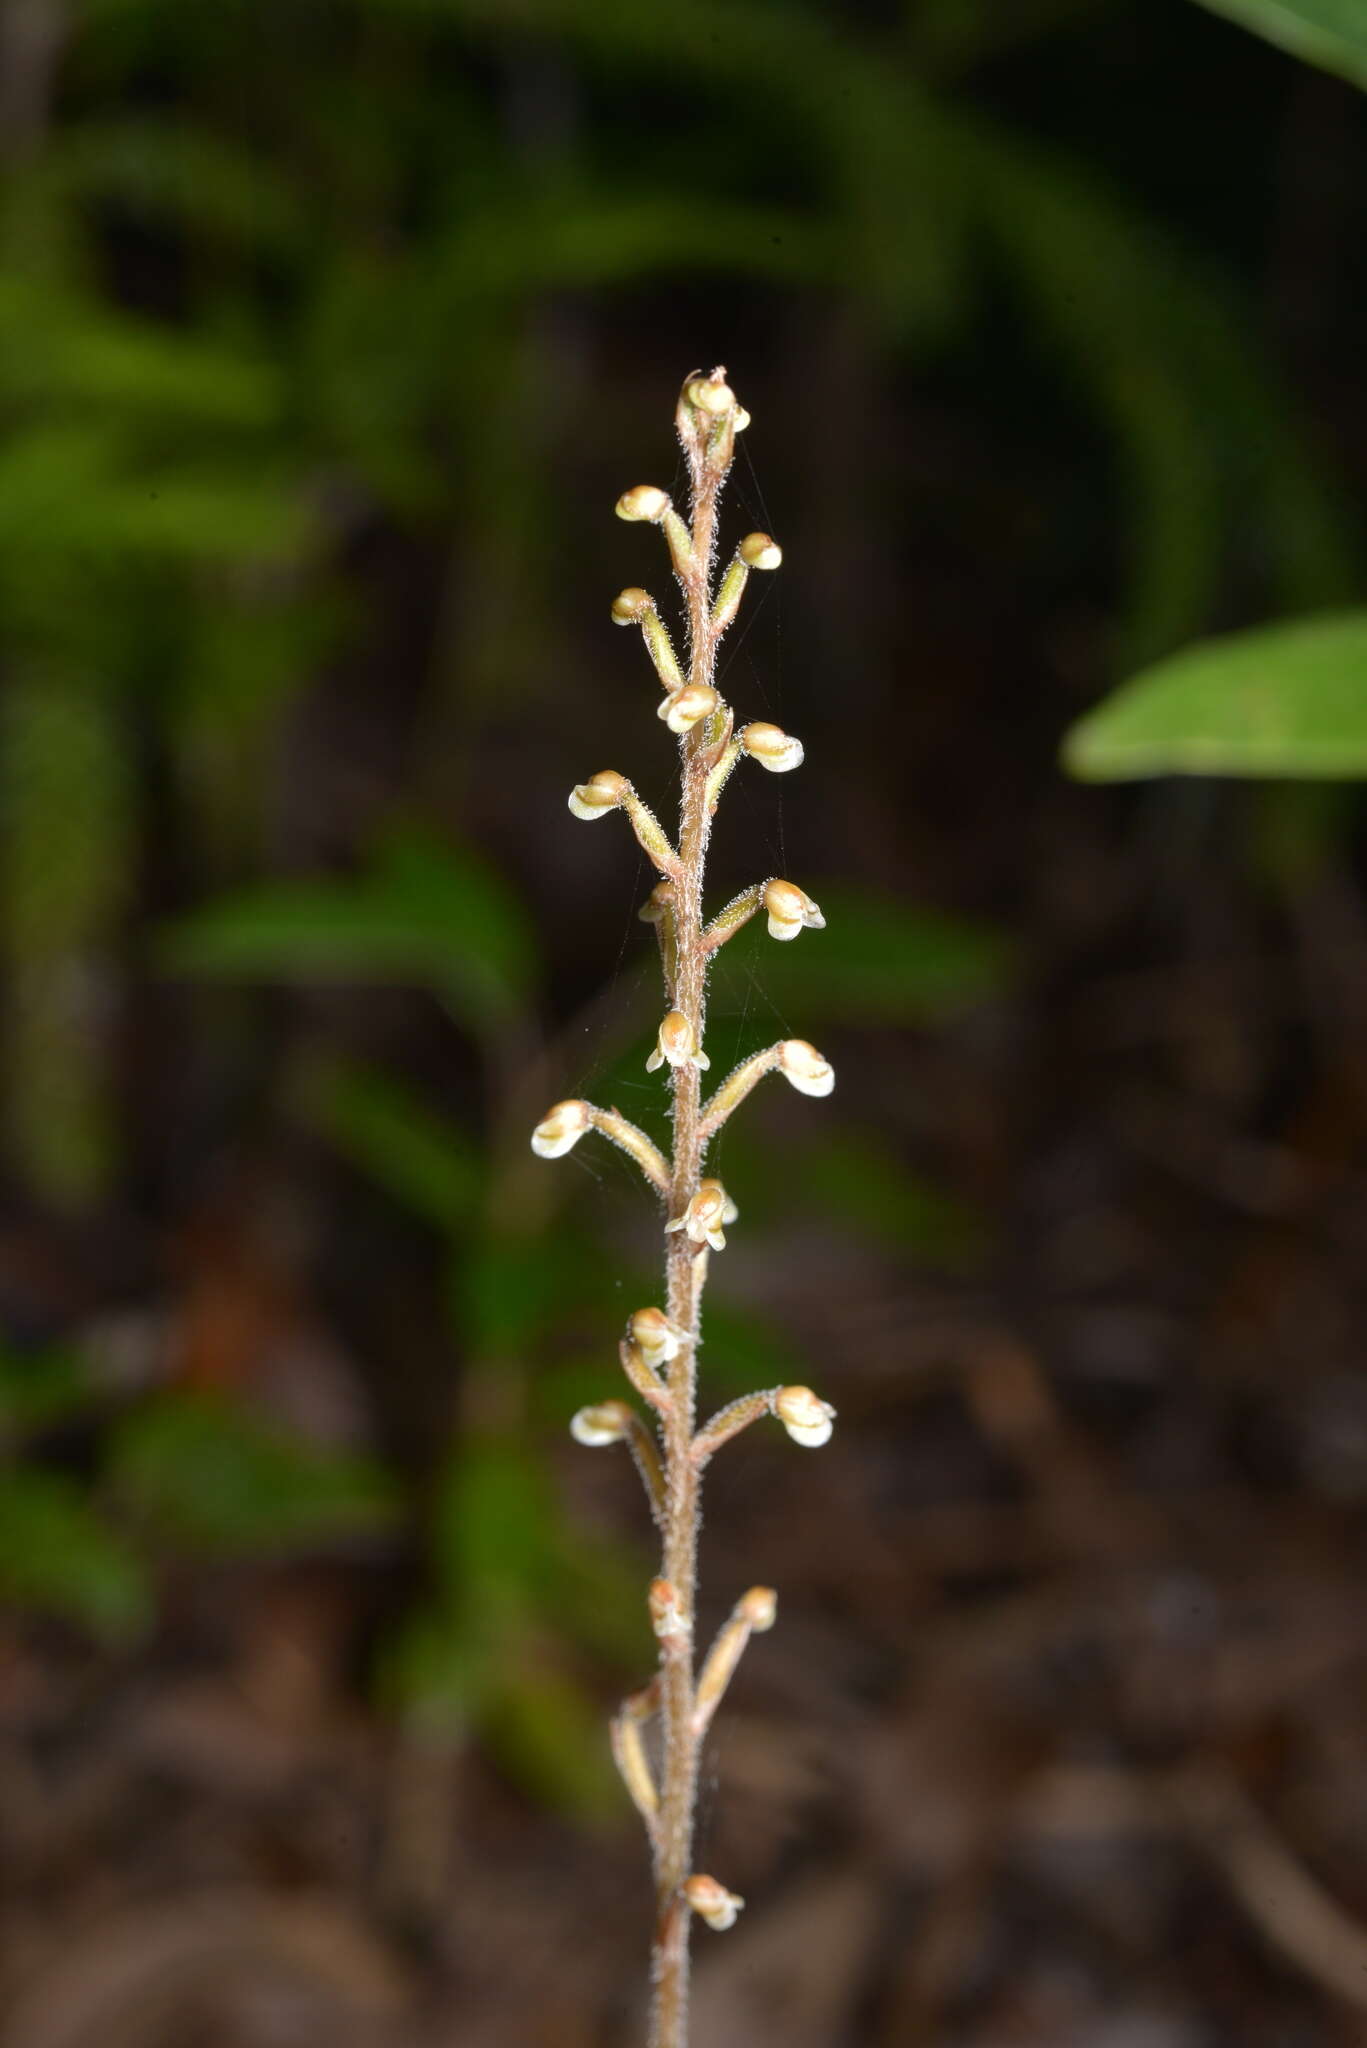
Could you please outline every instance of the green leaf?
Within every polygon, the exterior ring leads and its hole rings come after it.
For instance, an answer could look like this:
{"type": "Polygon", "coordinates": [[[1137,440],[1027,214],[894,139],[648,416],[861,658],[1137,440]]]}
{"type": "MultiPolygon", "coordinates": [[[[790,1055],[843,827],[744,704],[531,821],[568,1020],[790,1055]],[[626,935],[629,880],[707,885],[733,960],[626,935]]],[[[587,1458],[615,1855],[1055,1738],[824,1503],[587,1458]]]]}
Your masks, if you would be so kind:
{"type": "Polygon", "coordinates": [[[1201,0],[1208,8],[1246,27],[1292,55],[1367,88],[1367,9],[1361,0],[1201,0]]]}
{"type": "Polygon", "coordinates": [[[503,881],[473,852],[438,845],[411,832],[392,841],[369,872],[353,879],[270,883],[223,898],[176,924],[167,936],[162,957],[173,972],[202,978],[411,982],[438,990],[472,1029],[490,1033],[507,1024],[527,999],[532,977],[534,951],[526,915],[503,881]]]}
{"type": "Polygon", "coordinates": [[[395,1077],[358,1062],[330,1058],[305,1071],[300,1084],[300,1107],[308,1120],[400,1203],[443,1230],[452,1230],[469,1219],[481,1196],[483,1178],[478,1154],[463,1133],[435,1113],[413,1090],[395,1077]]]}
{"type": "Polygon", "coordinates": [[[989,926],[819,881],[809,888],[826,917],[826,930],[804,933],[794,941],[776,945],[767,935],[762,914],[718,954],[714,1009],[733,1012],[753,1009],[757,988],[761,1016],[768,1006],[796,1032],[834,1020],[868,1026],[932,1021],[997,993],[1010,970],[1011,952],[1008,942],[989,926]]]}
{"type": "Polygon", "coordinates": [[[1348,778],[1367,775],[1367,611],[1321,615],[1200,642],[1145,671],[1076,724],[1066,737],[1062,756],[1068,771],[1081,779],[1104,780],[1179,774],[1348,778]]]}
{"type": "Polygon", "coordinates": [[[33,1469],[0,1473],[0,1598],[22,1608],[59,1615],[112,1637],[125,1636],[142,1624],[150,1612],[151,1592],[141,1564],[119,1536],[105,1525],[73,1480],[54,1472],[33,1469]]]}
{"type": "Polygon", "coordinates": [[[214,1554],[251,1557],[284,1555],[383,1529],[393,1521],[397,1498],[389,1478],[375,1462],[362,1456],[321,1449],[269,1427],[228,1404],[196,1395],[172,1394],[146,1404],[115,1431],[110,1448],[110,1476],[117,1495],[164,1539],[214,1554]]]}

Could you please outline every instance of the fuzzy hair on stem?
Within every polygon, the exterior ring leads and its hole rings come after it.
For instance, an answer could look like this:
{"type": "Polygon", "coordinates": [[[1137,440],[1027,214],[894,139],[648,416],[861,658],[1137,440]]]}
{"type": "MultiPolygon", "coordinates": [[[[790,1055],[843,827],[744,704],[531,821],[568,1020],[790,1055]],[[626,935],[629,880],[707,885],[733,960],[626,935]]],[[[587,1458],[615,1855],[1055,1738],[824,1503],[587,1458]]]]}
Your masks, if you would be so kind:
{"type": "Polygon", "coordinates": [[[703,1107],[707,973],[712,955],[757,909],[768,909],[770,934],[785,939],[822,923],[818,908],[795,885],[769,878],[737,894],[710,926],[704,920],[703,890],[712,820],[727,780],[746,755],[773,773],[801,765],[802,744],[769,724],[750,724],[735,738],[735,718],[716,685],[718,646],[741,605],[749,574],[777,569],[783,554],[769,534],[741,538],[718,588],[714,588],[719,501],[739,432],[750,424],[721,368],[687,377],[674,416],[689,478],[686,519],[659,486],[635,485],[616,501],[619,518],[660,526],[682,601],[685,659],[681,664],[653,597],[636,585],[622,591],[611,609],[617,624],[639,623],[656,678],[667,689],[658,716],[679,741],[680,823],[676,850],[625,776],[603,770],[573,790],[569,810],[586,821],[620,808],[663,877],[640,914],[657,928],[664,985],[663,1020],[649,1063],[671,1089],[672,1147],[668,1158],[618,1113],[577,1099],[556,1104],[532,1134],[538,1156],[557,1158],[593,1130],[631,1156],[664,1206],[665,1307],[636,1310],[618,1350],[628,1384],[644,1401],[654,1426],[614,1400],[578,1412],[572,1428],[581,1445],[628,1442],[661,1533],[660,1571],[649,1587],[648,1606],[659,1647],[658,1671],[613,1719],[612,1746],[625,1786],[644,1823],[652,1857],[655,1893],[648,2048],[689,2048],[689,1941],[695,1915],[717,1933],[731,1929],[744,1902],[692,1863],[702,1741],[750,1636],[772,1625],[776,1598],[769,1588],[752,1588],[738,1603],[699,1673],[695,1642],[699,1508],[704,1467],[752,1421],[776,1415],[794,1441],[814,1448],[829,1438],[834,1410],[805,1388],[771,1388],[734,1402],[700,1431],[696,1422],[702,1300],[712,1251],[721,1251],[738,1212],[719,1181],[705,1174],[707,1144],[766,1073],[780,1072],[807,1095],[830,1092],[833,1070],[805,1041],[784,1041],[745,1059],[703,1107]],[[658,1778],[647,1755],[642,1727],[659,1717],[658,1778]]]}

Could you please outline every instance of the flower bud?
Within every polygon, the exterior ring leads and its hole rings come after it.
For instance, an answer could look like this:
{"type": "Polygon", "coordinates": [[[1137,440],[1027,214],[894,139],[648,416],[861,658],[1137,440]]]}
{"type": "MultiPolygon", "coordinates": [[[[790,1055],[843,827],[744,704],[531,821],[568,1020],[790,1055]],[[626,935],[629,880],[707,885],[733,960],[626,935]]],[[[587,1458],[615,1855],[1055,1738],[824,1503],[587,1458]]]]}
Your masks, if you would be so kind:
{"type": "Polygon", "coordinates": [[[666,1015],[659,1028],[656,1046],[646,1061],[647,1071],[654,1071],[666,1062],[676,1069],[690,1063],[701,1070],[710,1067],[710,1061],[706,1054],[698,1050],[692,1025],[682,1012],[675,1010],[666,1015]]]}
{"type": "Polygon", "coordinates": [[[686,686],[663,699],[657,709],[657,715],[666,722],[671,731],[682,736],[711,715],[720,703],[718,692],[708,684],[695,684],[686,686]]]}
{"type": "Polygon", "coordinates": [[[590,1104],[580,1099],[569,1099],[556,1104],[536,1127],[531,1138],[532,1149],[540,1157],[550,1159],[561,1157],[570,1150],[591,1126],[590,1104]]]}
{"type": "Polygon", "coordinates": [[[639,1349],[647,1365],[657,1372],[676,1357],[686,1334],[657,1307],[652,1306],[635,1311],[629,1319],[628,1328],[629,1336],[639,1349]]]}
{"type": "Polygon", "coordinates": [[[585,784],[577,785],[572,791],[568,800],[568,807],[577,818],[588,820],[600,818],[619,806],[630,791],[631,785],[626,778],[614,771],[599,771],[585,784]]]}
{"type": "Polygon", "coordinates": [[[719,417],[736,405],[735,394],[723,378],[714,373],[713,377],[693,379],[687,387],[688,400],[696,407],[714,417],[719,417]]]}
{"type": "Polygon", "coordinates": [[[613,601],[610,614],[614,622],[623,626],[640,622],[645,613],[653,608],[653,601],[644,589],[635,586],[623,589],[613,601]]]}
{"type": "Polygon", "coordinates": [[[716,1250],[725,1248],[726,1241],[722,1225],[736,1221],[739,1212],[718,1180],[708,1179],[702,1181],[682,1217],[674,1219],[666,1224],[666,1232],[684,1232],[692,1243],[700,1246],[706,1244],[716,1250]]]}
{"type": "Polygon", "coordinates": [[[618,517],[629,522],[658,522],[669,508],[671,501],[668,493],[653,485],[639,485],[624,492],[617,501],[615,510],[618,517]]]}
{"type": "Polygon", "coordinates": [[[768,931],[775,939],[786,941],[796,938],[804,927],[823,929],[826,922],[819,908],[800,888],[788,881],[775,878],[764,886],[762,900],[768,915],[768,931]]]}
{"type": "Polygon", "coordinates": [[[787,772],[800,766],[804,758],[804,748],[800,741],[784,732],[780,727],[769,723],[757,722],[746,726],[739,735],[743,750],[770,772],[787,772]]]}
{"type": "Polygon", "coordinates": [[[703,1919],[713,1931],[726,1931],[734,1925],[738,1912],[743,1909],[745,1902],[743,1898],[731,1893],[715,1879],[706,1874],[695,1874],[687,1879],[683,1887],[683,1895],[691,1909],[703,1919]]]}
{"type": "Polygon", "coordinates": [[[582,1407],[573,1416],[570,1423],[570,1432],[577,1442],[588,1447],[600,1447],[624,1440],[630,1427],[631,1411],[625,1403],[614,1399],[603,1403],[582,1407]]]}
{"type": "Polygon", "coordinates": [[[734,431],[743,432],[751,423],[751,414],[743,407],[738,407],[734,419],[734,431]]]}
{"type": "Polygon", "coordinates": [[[657,1578],[651,1582],[648,1594],[648,1608],[654,1633],[662,1639],[687,1633],[687,1625],[680,1607],[676,1589],[669,1579],[657,1578]]]}
{"type": "Polygon", "coordinates": [[[651,924],[657,924],[673,912],[674,904],[673,884],[666,879],[657,884],[637,913],[639,920],[651,924]]]}
{"type": "Polygon", "coordinates": [[[826,1097],[832,1092],[835,1080],[833,1067],[809,1042],[796,1039],[782,1041],[779,1056],[780,1070],[796,1090],[812,1097],[826,1097]]]}
{"type": "Polygon", "coordinates": [[[751,532],[741,541],[738,552],[741,558],[750,568],[763,571],[777,570],[782,560],[782,550],[766,532],[751,532]]]}
{"type": "Polygon", "coordinates": [[[737,1604],[735,1610],[736,1618],[742,1621],[755,1633],[766,1632],[772,1628],[776,1619],[777,1603],[776,1592],[771,1588],[759,1586],[749,1589],[737,1604]]]}
{"type": "Polygon", "coordinates": [[[829,1442],[836,1410],[829,1404],[819,1399],[810,1388],[798,1385],[781,1387],[774,1401],[774,1412],[794,1441],[804,1447],[817,1448],[829,1442]]]}

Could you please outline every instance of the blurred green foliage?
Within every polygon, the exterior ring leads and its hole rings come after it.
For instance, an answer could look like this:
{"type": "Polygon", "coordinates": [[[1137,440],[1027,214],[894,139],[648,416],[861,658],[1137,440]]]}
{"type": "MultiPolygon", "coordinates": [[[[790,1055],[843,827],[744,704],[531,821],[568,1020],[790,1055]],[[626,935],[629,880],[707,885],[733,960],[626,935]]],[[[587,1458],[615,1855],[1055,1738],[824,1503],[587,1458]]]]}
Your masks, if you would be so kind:
{"type": "MultiPolygon", "coordinates": [[[[1352,587],[1352,539],[1331,478],[1302,433],[1240,286],[1077,147],[1024,133],[977,84],[1005,56],[1067,63],[1068,37],[1143,0],[927,0],[870,18],[792,0],[678,0],[666,10],[615,0],[338,0],[328,7],[85,0],[52,76],[38,63],[6,76],[19,117],[0,148],[0,591],[5,679],[0,757],[0,943],[5,959],[4,1137],[14,1179],[37,1201],[89,1216],[120,1187],[119,1029],[164,909],[202,902],[165,929],[158,967],[197,981],[402,984],[431,991],[474,1045],[485,1103],[502,1103],[509,1045],[535,1041],[540,960],[519,895],[422,794],[470,756],[481,720],[533,719],[548,699],[549,594],[564,584],[566,517],[546,514],[547,457],[561,429],[542,325],[559,308],[643,285],[734,280],[841,312],[886,360],[942,369],[1007,330],[1011,356],[1046,364],[1064,405],[1100,446],[1122,540],[1111,603],[1117,659],[1148,663],[1208,624],[1250,563],[1274,607],[1339,604],[1352,587]],[[407,694],[406,808],[377,837],[368,805],[343,845],[314,821],[296,744],[307,699],[349,659],[406,660],[384,579],[356,573],[367,556],[456,559],[461,571],[407,694]]],[[[463,1361],[461,1409],[424,1503],[428,1586],[381,1656],[390,1699],[417,1723],[481,1727],[515,1767],[585,1811],[603,1797],[581,1662],[640,1658],[638,1566],[568,1527],[527,1421],[558,1425],[571,1389],[600,1393],[573,1318],[600,1326],[614,1284],[656,1292],[571,1204],[545,1234],[516,1177],[527,1148],[431,1101],[408,1076],[323,1043],[288,1076],[298,1118],[440,1238],[448,1264],[449,1325],[432,1343],[463,1361]]],[[[8,1466],[0,1483],[0,1548],[10,1596],[117,1633],[147,1616],[160,1561],[183,1552],[257,1556],[384,1531],[405,1509],[377,1465],[293,1443],[233,1406],[174,1389],[112,1409],[69,1357],[0,1367],[8,1466]],[[46,1448],[56,1427],[76,1426],[95,1481],[79,1494],[46,1448]]],[[[1011,952],[981,927],[814,880],[831,923],[821,942],[764,951],[761,1000],[800,1029],[926,1026],[1001,987],[1011,952]]],[[[890,1234],[951,1265],[971,1255],[977,1223],[898,1168],[875,1131],[802,1140],[844,1228],[890,1234]]],[[[709,1308],[708,1372],[722,1395],[788,1376],[784,1333],[720,1300],[709,1308]]],[[[721,958],[717,1029],[749,1051],[760,937],[748,932],[721,958]]],[[[606,1085],[639,1081],[640,1047],[609,1040],[597,1063],[606,1085]]],[[[1330,3],[1277,10],[1234,0],[1352,38],[1330,3]]]]}
{"type": "Polygon", "coordinates": [[[1367,12],[1358,0],[1202,0],[1211,10],[1241,23],[1292,54],[1367,87],[1367,12]]]}
{"type": "Polygon", "coordinates": [[[1078,776],[1100,779],[1180,773],[1278,777],[1346,778],[1367,776],[1367,611],[1314,617],[1198,643],[1140,675],[1072,729],[1065,746],[1065,763],[1078,776]]]}

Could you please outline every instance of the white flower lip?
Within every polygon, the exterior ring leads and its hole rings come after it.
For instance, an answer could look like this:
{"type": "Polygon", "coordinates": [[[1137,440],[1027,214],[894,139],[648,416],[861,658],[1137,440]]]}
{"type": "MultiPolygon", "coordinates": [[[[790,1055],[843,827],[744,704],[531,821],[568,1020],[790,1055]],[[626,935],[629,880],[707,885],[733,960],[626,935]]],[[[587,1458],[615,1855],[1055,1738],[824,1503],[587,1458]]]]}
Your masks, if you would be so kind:
{"type": "Polygon", "coordinates": [[[683,1215],[666,1223],[666,1232],[685,1232],[690,1242],[700,1246],[705,1244],[716,1250],[725,1249],[726,1241],[723,1226],[738,1219],[738,1208],[717,1180],[703,1180],[683,1215]]]}
{"type": "Polygon", "coordinates": [[[588,1447],[602,1447],[621,1441],[626,1433],[628,1412],[622,1403],[610,1402],[582,1407],[571,1417],[570,1432],[576,1441],[588,1447]]]}
{"type": "Polygon", "coordinates": [[[569,1151],[591,1126],[589,1105],[580,1099],[569,1099],[555,1105],[535,1128],[530,1141],[533,1151],[540,1157],[547,1159],[559,1158],[569,1151]]]}
{"type": "Polygon", "coordinates": [[[568,799],[568,806],[575,817],[585,820],[594,820],[604,816],[620,805],[631,787],[626,779],[614,771],[600,771],[587,782],[575,786],[568,799]]]}
{"type": "Polygon", "coordinates": [[[657,707],[657,714],[677,736],[685,735],[715,711],[720,701],[718,694],[709,684],[689,685],[666,696],[657,707]]]}
{"type": "Polygon", "coordinates": [[[658,487],[650,485],[638,485],[621,494],[614,508],[618,517],[629,522],[658,522],[669,508],[671,501],[668,493],[658,487]]]}
{"type": "Polygon", "coordinates": [[[735,1923],[737,1915],[745,1903],[744,1898],[730,1892],[716,1880],[708,1876],[698,1874],[688,1879],[684,1887],[684,1895],[691,1909],[715,1932],[727,1932],[735,1923]]]}
{"type": "Polygon", "coordinates": [[[832,1405],[822,1400],[807,1386],[794,1385],[781,1388],[774,1399],[774,1411],[793,1441],[806,1448],[819,1448],[831,1439],[836,1411],[832,1405]]]}
{"type": "Polygon", "coordinates": [[[808,1096],[818,1098],[830,1096],[835,1084],[834,1068],[809,1042],[795,1039],[783,1041],[779,1065],[785,1077],[796,1090],[808,1096]]]}
{"type": "Polygon", "coordinates": [[[775,877],[765,885],[762,900],[767,913],[768,929],[771,936],[782,941],[794,940],[804,928],[825,929],[825,920],[818,905],[795,884],[775,877]]]}
{"type": "Polygon", "coordinates": [[[653,1072],[666,1062],[675,1069],[691,1064],[703,1071],[710,1067],[710,1058],[697,1048],[693,1029],[687,1018],[680,1011],[671,1011],[664,1018],[659,1028],[656,1045],[648,1057],[646,1063],[647,1070],[653,1072]]]}
{"type": "Polygon", "coordinates": [[[752,724],[743,729],[740,738],[745,751],[769,772],[778,773],[788,772],[801,766],[806,754],[802,742],[776,726],[761,722],[752,724]]]}
{"type": "Polygon", "coordinates": [[[634,1312],[629,1321],[629,1334],[648,1366],[656,1371],[671,1362],[679,1353],[684,1333],[657,1307],[649,1307],[634,1312]]]}

